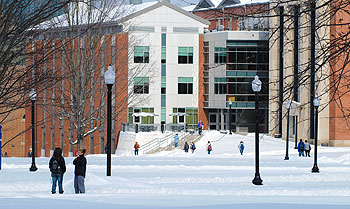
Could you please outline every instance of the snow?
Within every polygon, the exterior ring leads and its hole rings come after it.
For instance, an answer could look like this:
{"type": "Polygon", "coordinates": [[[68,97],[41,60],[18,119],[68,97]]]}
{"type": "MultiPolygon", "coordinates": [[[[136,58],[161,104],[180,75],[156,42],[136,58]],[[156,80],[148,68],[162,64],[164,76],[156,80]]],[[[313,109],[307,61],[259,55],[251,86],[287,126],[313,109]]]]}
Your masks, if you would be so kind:
{"type": "MultiPolygon", "coordinates": [[[[50,193],[51,185],[48,164],[49,158],[40,157],[35,159],[39,171],[29,172],[32,158],[3,158],[2,170],[0,172],[0,204],[2,209],[32,208],[43,209],[60,209],[65,206],[89,209],[119,208],[134,209],[138,208],[155,209],[167,208],[174,209],[198,209],[202,208],[211,209],[241,208],[248,209],[258,208],[267,209],[293,209],[301,207],[311,209],[350,209],[350,162],[350,148],[338,147],[318,147],[318,166],[321,173],[311,173],[313,162],[314,146],[312,146],[311,158],[299,157],[294,149],[294,142],[290,142],[289,161],[284,161],[285,151],[285,141],[260,134],[260,173],[263,180],[263,185],[257,186],[250,183],[254,177],[254,135],[224,135],[215,131],[210,131],[196,144],[197,148],[194,154],[186,153],[182,150],[166,151],[152,155],[128,156],[112,155],[112,177],[106,177],[106,155],[88,155],[87,177],[85,182],[87,194],[77,195],[73,193],[73,178],[74,168],[72,164],[73,158],[66,156],[67,172],[64,176],[63,185],[65,193],[62,195],[50,193]],[[245,144],[244,155],[240,155],[237,146],[242,139],[245,144]],[[213,152],[209,156],[205,148],[208,140],[212,142],[213,152]]],[[[131,146],[128,152],[132,151],[131,146]]]]}

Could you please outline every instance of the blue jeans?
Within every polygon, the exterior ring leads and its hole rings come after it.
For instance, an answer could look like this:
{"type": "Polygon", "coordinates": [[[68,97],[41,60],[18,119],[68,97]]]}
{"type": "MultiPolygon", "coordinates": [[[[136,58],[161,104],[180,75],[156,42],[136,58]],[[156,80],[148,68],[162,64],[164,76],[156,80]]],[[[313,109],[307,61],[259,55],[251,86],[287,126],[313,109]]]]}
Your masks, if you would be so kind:
{"type": "Polygon", "coordinates": [[[138,149],[135,149],[134,153],[135,151],[135,155],[138,155],[138,149]]]}
{"type": "Polygon", "coordinates": [[[59,174],[55,174],[51,173],[52,181],[52,193],[56,193],[56,185],[58,180],[59,193],[63,193],[63,188],[62,184],[63,180],[63,175],[59,174]]]}
{"type": "Polygon", "coordinates": [[[177,147],[178,147],[178,142],[175,142],[174,146],[177,147]]]}
{"type": "Polygon", "coordinates": [[[299,151],[299,157],[302,156],[304,157],[304,151],[299,151]]]}
{"type": "Polygon", "coordinates": [[[244,149],[240,149],[240,154],[243,155],[243,153],[244,149]]]}
{"type": "Polygon", "coordinates": [[[208,149],[208,154],[210,155],[211,150],[210,152],[208,149]]]}

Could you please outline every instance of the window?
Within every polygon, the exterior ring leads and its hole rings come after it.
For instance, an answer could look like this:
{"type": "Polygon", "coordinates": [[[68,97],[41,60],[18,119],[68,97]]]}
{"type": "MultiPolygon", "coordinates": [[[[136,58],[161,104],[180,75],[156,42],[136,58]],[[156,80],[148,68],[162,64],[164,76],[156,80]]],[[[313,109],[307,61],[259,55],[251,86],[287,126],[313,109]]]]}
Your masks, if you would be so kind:
{"type": "Polygon", "coordinates": [[[134,49],[134,63],[149,63],[149,46],[135,46],[134,49]]]}
{"type": "Polygon", "coordinates": [[[227,93],[226,86],[226,78],[224,77],[222,78],[215,78],[214,81],[214,93],[217,94],[225,94],[227,93]]]}
{"type": "Polygon", "coordinates": [[[178,50],[178,63],[181,64],[193,64],[193,47],[179,47],[178,50]]]}
{"type": "Polygon", "coordinates": [[[135,77],[134,80],[134,93],[137,94],[148,94],[149,92],[149,78],[147,77],[135,77]]]}
{"type": "Polygon", "coordinates": [[[226,48],[224,47],[215,47],[215,50],[214,63],[226,63],[226,48]]]}
{"type": "Polygon", "coordinates": [[[193,78],[191,77],[178,77],[178,94],[193,94],[193,78]]]}
{"type": "Polygon", "coordinates": [[[161,50],[161,62],[162,64],[166,63],[166,47],[162,47],[161,50]]]}

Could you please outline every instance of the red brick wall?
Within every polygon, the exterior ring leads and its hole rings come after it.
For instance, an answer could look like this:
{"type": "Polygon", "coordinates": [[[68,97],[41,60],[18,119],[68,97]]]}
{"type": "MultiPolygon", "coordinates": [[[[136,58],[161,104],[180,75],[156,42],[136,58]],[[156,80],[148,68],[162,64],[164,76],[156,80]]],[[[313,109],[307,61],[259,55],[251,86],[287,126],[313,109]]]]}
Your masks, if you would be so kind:
{"type": "MultiPolygon", "coordinates": [[[[128,34],[126,33],[115,35],[116,39],[116,57],[112,57],[112,35],[105,35],[105,65],[106,69],[112,63],[112,59],[116,59],[116,65],[115,67],[117,76],[116,81],[116,95],[115,100],[117,116],[116,119],[115,134],[116,142],[117,142],[121,128],[121,122],[127,122],[127,100],[128,90],[127,86],[128,82],[128,34]]],[[[36,103],[36,116],[35,120],[37,124],[36,129],[36,156],[41,156],[41,152],[43,135],[43,129],[42,125],[43,119],[43,92],[41,88],[35,89],[38,93],[38,99],[36,103]]],[[[52,124],[52,116],[51,111],[48,111],[46,121],[46,156],[49,156],[51,145],[51,126],[53,125],[55,133],[54,140],[55,147],[60,147],[60,120],[55,120],[54,124],[52,124]]],[[[65,119],[63,128],[64,130],[64,155],[67,156],[69,151],[69,132],[70,122],[65,119]]],[[[100,135],[99,130],[93,133],[94,138],[93,153],[100,153],[100,150],[104,150],[104,145],[100,145],[100,135]]],[[[61,59],[61,51],[57,50],[55,57],[55,67],[56,71],[61,71],[62,62],[61,59]]],[[[95,69],[95,78],[100,86],[99,80],[101,77],[101,63],[97,61],[95,69]]],[[[100,100],[101,96],[100,92],[100,88],[106,88],[103,86],[95,88],[96,94],[94,98],[95,106],[100,104],[100,100]]],[[[25,135],[26,141],[25,153],[27,153],[31,144],[31,131],[27,131],[25,135]]],[[[30,104],[25,111],[27,116],[25,122],[25,127],[28,129],[31,123],[30,112],[31,114],[30,104]]],[[[47,91],[48,109],[51,110],[51,97],[53,89],[48,87],[47,91]]],[[[84,138],[84,147],[89,150],[89,137],[84,138]]],[[[57,98],[60,98],[61,93],[61,89],[55,87],[55,93],[57,98]]],[[[52,69],[52,60],[46,60],[48,69],[52,69]]],[[[66,79],[65,82],[66,89],[70,89],[70,82],[66,79]]],[[[35,42],[35,45],[41,46],[42,42],[35,42]]],[[[29,43],[28,50],[31,50],[31,45],[29,43]]],[[[76,138],[76,134],[74,130],[74,141],[76,138]]],[[[98,42],[98,47],[100,47],[102,43],[98,42]]],[[[74,146],[72,151],[76,150],[76,146],[74,146]]],[[[60,45],[59,40],[55,44],[60,45]]],[[[106,142],[106,130],[105,133],[105,144],[106,142]]],[[[33,61],[29,60],[28,65],[33,61]]],[[[78,40],[76,40],[76,44],[79,44],[78,40]]],[[[54,117],[60,117],[60,115],[56,115],[54,117]]],[[[41,64],[40,67],[44,67],[41,64]]]]}
{"type": "Polygon", "coordinates": [[[203,45],[204,47],[203,38],[203,34],[200,34],[199,37],[199,65],[198,92],[198,114],[199,120],[203,120],[202,121],[205,125],[204,129],[208,129],[208,120],[206,112],[204,109],[204,72],[203,74],[204,68],[204,50],[203,45]]]}

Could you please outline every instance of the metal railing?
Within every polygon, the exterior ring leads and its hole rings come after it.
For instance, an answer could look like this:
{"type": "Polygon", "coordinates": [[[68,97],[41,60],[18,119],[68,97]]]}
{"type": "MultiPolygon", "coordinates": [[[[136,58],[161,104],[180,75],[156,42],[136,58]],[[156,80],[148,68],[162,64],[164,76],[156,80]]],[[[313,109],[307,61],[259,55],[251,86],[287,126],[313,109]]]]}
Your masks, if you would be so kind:
{"type": "MultiPolygon", "coordinates": [[[[144,154],[150,153],[154,151],[160,151],[164,150],[164,148],[168,147],[168,146],[173,144],[173,140],[176,133],[171,133],[165,136],[165,137],[153,139],[153,140],[145,144],[140,148],[140,152],[141,152],[144,154]]],[[[179,132],[178,135],[180,140],[179,141],[187,135],[189,134],[185,132],[179,132]]]]}

